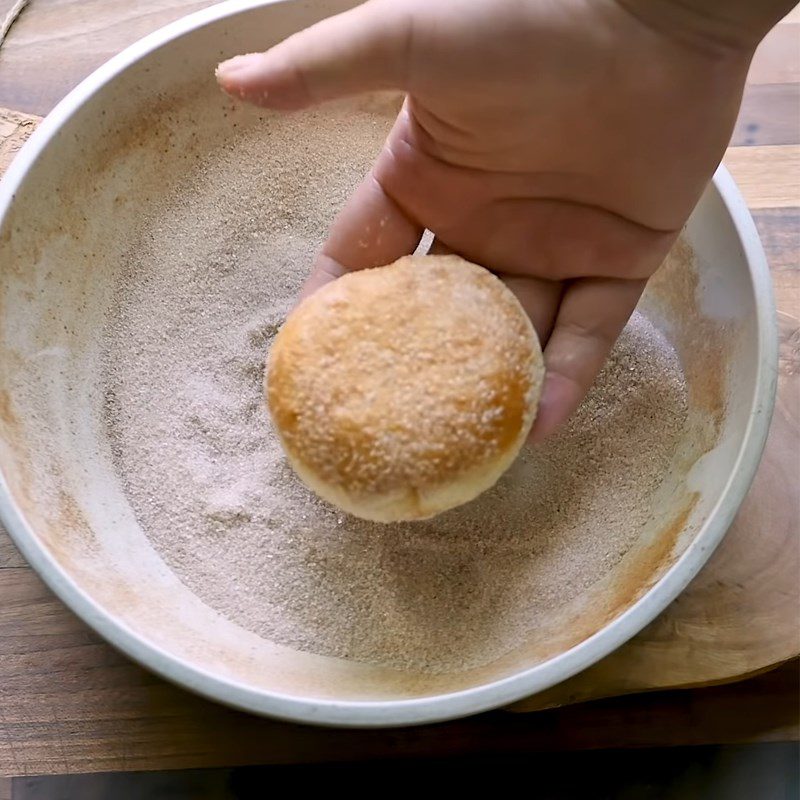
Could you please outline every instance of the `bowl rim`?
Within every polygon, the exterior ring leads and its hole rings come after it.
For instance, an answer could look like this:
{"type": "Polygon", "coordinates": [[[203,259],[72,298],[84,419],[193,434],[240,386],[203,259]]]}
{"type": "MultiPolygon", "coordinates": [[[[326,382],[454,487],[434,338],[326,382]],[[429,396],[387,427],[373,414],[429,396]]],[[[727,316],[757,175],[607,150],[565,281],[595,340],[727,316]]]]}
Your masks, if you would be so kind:
{"type": "MultiPolygon", "coordinates": [[[[725,166],[719,166],[707,190],[716,192],[729,214],[747,262],[755,296],[758,360],[754,398],[742,443],[721,496],[689,546],[654,586],[622,613],[585,640],[549,660],[492,682],[462,690],[412,699],[363,701],[308,698],[269,691],[216,675],[164,650],[119,620],[91,598],[49,554],[14,501],[0,467],[0,519],[27,562],[61,600],[102,637],[137,662],[170,681],[206,697],[238,709],[285,720],[337,727],[380,727],[422,724],[453,719],[502,706],[543,691],[587,668],[629,640],[671,603],[700,570],[725,534],[755,474],[766,441],[775,398],[778,369],[778,344],[775,306],[767,261],[750,212],[725,166]]],[[[4,219],[29,169],[75,111],[134,63],[173,41],[200,28],[265,6],[290,4],[294,0],[229,0],[183,17],[136,42],[98,68],[59,102],[20,150],[0,182],[0,220],[4,219]]]]}

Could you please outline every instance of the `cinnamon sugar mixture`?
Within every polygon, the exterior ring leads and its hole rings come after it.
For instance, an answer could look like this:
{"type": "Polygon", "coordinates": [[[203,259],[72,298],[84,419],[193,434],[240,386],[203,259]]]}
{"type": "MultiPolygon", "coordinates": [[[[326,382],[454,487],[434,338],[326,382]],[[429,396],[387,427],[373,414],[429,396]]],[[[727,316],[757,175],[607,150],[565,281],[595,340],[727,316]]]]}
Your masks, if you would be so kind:
{"type": "Polygon", "coordinates": [[[155,548],[189,588],[210,605],[244,627],[274,641],[316,653],[440,673],[486,663],[526,640],[541,620],[606,575],[631,547],[649,516],[650,500],[668,469],[686,420],[686,389],[677,356],[662,335],[643,317],[635,314],[590,395],[565,430],[541,447],[526,450],[498,484],[472,503],[425,522],[384,526],[354,519],[321,502],[299,482],[287,464],[269,422],[261,386],[266,352],[289,309],[332,217],[374,157],[386,128],[367,113],[326,114],[323,126],[310,114],[271,118],[262,129],[234,135],[223,150],[204,160],[169,194],[160,213],[134,234],[114,308],[107,320],[104,347],[107,424],[116,464],[132,507],[155,548]]]}

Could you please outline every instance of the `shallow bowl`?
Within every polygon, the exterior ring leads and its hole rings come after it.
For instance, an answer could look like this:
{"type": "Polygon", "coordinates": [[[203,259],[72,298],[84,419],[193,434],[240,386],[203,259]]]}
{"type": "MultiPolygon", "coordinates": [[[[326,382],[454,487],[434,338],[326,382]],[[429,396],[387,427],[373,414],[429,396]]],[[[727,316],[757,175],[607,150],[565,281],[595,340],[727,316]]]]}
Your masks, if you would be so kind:
{"type": "MultiPolygon", "coordinates": [[[[346,0],[312,2],[229,2],[189,16],[140,41],[96,71],[59,104],[22,149],[0,185],[0,515],[19,549],[57,595],[108,641],[162,676],[216,700],[257,713],[306,722],[347,726],[380,726],[438,721],[496,707],[548,688],[594,663],[638,632],[679,594],[719,544],[751,482],[766,438],[775,391],[777,355],[774,308],[766,262],[750,216],[730,176],[720,167],[692,216],[681,241],[647,291],[641,307],[675,345],[688,380],[689,414],[686,430],[637,542],[617,567],[517,649],[480,668],[445,674],[412,673],[301,652],[258,637],[213,610],[187,589],[152,548],[138,524],[115,473],[99,410],[104,398],[95,366],[103,320],[112,299],[128,232],[151,213],[158,200],[194,161],[200,161],[226,138],[232,125],[259,125],[259,113],[232,105],[217,89],[212,74],[217,61],[236,53],[260,50],[323,17],[354,4],[346,0]]],[[[378,108],[378,119],[387,125],[389,117],[378,108]]]]}

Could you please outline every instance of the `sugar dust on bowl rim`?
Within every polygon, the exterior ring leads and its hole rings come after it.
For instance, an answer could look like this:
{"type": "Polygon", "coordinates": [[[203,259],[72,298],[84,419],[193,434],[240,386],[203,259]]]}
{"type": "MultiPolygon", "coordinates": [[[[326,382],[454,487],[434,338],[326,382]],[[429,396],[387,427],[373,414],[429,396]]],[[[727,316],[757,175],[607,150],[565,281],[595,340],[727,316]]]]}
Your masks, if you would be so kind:
{"type": "MultiPolygon", "coordinates": [[[[115,400],[108,388],[108,327],[120,321],[120,299],[142,289],[141,272],[165,286],[163,269],[190,282],[205,270],[218,269],[220,293],[281,237],[283,257],[263,262],[265,298],[290,289],[300,262],[308,263],[329,219],[370,157],[346,126],[362,123],[371,148],[392,122],[393,102],[358,100],[286,118],[233,104],[218,91],[212,76],[217,61],[239,52],[256,52],[352,2],[222,3],[187,17],[138,42],[93,73],[55,108],[16,157],[0,185],[0,510],[8,532],[31,565],[61,600],[112,644],[167,679],[222,703],[273,717],[336,726],[392,726],[438,721],[495,708],[551,687],[601,659],[643,628],[687,585],[722,539],[754,475],[767,433],[774,398],[777,356],[774,306],[765,258],[745,205],[725,169],[718,170],[666,265],[649,287],[638,311],[669,343],[686,374],[685,421],[629,547],[606,562],[598,555],[597,579],[540,617],[511,649],[491,651],[492,625],[464,614],[428,627],[429,641],[453,642],[471,625],[483,625],[485,657],[429,669],[396,650],[385,664],[358,659],[358,627],[351,624],[347,646],[338,651],[333,636],[321,652],[310,652],[302,609],[283,600],[280,630],[247,608],[233,614],[220,596],[234,574],[224,560],[204,562],[204,580],[192,583],[176,555],[141,525],[144,512],[112,442],[108,419],[115,400]],[[142,259],[147,241],[167,242],[159,228],[175,232],[188,249],[183,258],[142,259]],[[210,229],[190,236],[175,212],[175,197],[182,195],[187,221],[205,208],[210,229]],[[281,213],[227,216],[226,204],[249,203],[281,213]],[[263,156],[248,166],[237,148],[263,156]]],[[[403,586],[383,628],[385,642],[415,613],[413,586],[425,587],[425,566],[445,557],[433,537],[397,529],[410,547],[376,565],[375,593],[387,595],[392,580],[403,586]]],[[[319,596],[345,586],[332,543],[369,538],[328,508],[303,525],[306,546],[316,530],[317,560],[295,558],[292,569],[320,571],[319,596]]],[[[221,340],[239,323],[243,350],[230,353],[233,361],[266,344],[269,335],[257,299],[249,298],[253,319],[240,319],[232,302],[221,340]]],[[[531,565],[531,530],[501,530],[512,564],[531,565]]],[[[441,576],[442,593],[481,579],[478,557],[462,549],[460,582],[441,576]]],[[[366,590],[361,605],[340,606],[363,614],[365,635],[379,635],[366,590]]],[[[237,506],[210,493],[207,511],[222,519],[237,506]]],[[[496,490],[514,493],[523,459],[496,490]]],[[[256,582],[234,591],[263,598],[270,588],[256,582]]],[[[513,597],[520,584],[509,578],[492,598],[513,597]]],[[[279,511],[292,499],[276,493],[273,529],[280,531],[279,511]]],[[[271,534],[262,551],[286,546],[286,538],[271,534]]],[[[154,498],[154,504],[189,502],[189,490],[174,498],[154,498]]],[[[222,522],[234,538],[253,530],[222,522]]],[[[137,338],[160,317],[130,329],[137,338]]],[[[181,557],[191,560],[193,540],[185,540],[181,557]]],[[[122,406],[123,415],[137,410],[131,395],[122,406]]],[[[131,447],[154,441],[143,432],[131,447]]],[[[195,409],[195,429],[203,422],[202,409],[195,409]]],[[[220,405],[231,385],[220,383],[220,405]]],[[[170,336],[189,336],[177,324],[170,336]]]]}

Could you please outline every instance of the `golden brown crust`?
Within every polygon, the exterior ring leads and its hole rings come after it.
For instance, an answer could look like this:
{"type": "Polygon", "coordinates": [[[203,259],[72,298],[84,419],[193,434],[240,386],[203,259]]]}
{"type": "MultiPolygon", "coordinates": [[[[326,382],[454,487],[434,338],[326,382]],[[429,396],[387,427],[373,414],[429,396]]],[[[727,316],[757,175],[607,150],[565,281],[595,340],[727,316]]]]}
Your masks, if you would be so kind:
{"type": "Polygon", "coordinates": [[[464,501],[492,485],[520,450],[535,415],[543,372],[541,350],[529,320],[513,294],[490,272],[455,256],[404,257],[390,266],[346,275],[306,299],[292,313],[273,344],[268,363],[266,387],[269,408],[288,456],[302,478],[324,497],[358,515],[374,519],[420,518],[464,501]],[[458,482],[467,482],[460,493],[458,482]]]}

